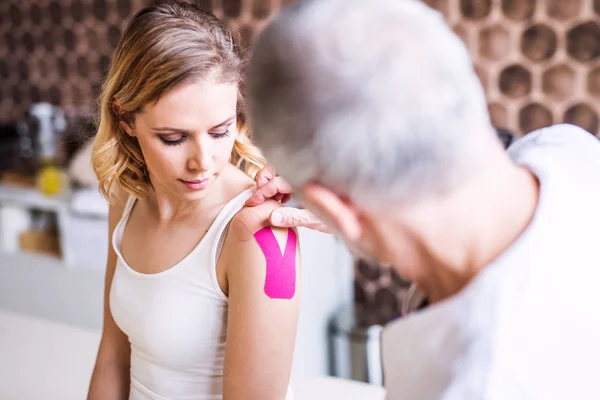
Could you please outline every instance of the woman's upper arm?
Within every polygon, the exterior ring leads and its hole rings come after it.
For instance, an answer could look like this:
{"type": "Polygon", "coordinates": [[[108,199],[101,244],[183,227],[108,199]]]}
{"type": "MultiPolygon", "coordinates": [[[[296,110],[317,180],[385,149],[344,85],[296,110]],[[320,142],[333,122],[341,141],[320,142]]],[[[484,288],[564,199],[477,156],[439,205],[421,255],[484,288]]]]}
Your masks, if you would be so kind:
{"type": "Polygon", "coordinates": [[[124,191],[117,189],[114,201],[110,202],[109,209],[108,225],[109,223],[108,253],[105,276],[104,295],[103,330],[99,353],[99,359],[102,358],[106,361],[114,361],[125,364],[129,364],[129,344],[127,336],[118,327],[115,322],[110,311],[109,300],[110,290],[116,266],[117,257],[112,245],[112,235],[124,211],[127,200],[127,195],[124,191]]]}
{"type": "Polygon", "coordinates": [[[286,396],[291,370],[298,319],[300,288],[300,258],[296,231],[291,229],[266,227],[249,239],[243,241],[232,234],[227,236],[221,257],[224,259],[228,285],[229,305],[223,388],[224,400],[248,399],[273,400],[283,400],[286,396]]]}

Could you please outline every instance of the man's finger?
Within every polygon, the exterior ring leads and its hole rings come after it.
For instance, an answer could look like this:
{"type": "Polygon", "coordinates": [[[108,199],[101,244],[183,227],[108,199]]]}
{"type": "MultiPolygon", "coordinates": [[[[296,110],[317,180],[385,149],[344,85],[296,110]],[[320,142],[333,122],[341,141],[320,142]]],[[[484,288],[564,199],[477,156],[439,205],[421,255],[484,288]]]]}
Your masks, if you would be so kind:
{"type": "Polygon", "coordinates": [[[255,206],[261,204],[265,201],[274,197],[279,193],[285,194],[289,194],[293,191],[291,187],[282,177],[275,177],[262,187],[258,188],[254,195],[247,200],[246,205],[249,206],[255,206]]]}
{"type": "Polygon", "coordinates": [[[291,198],[291,194],[284,194],[281,200],[282,205],[283,204],[286,204],[291,198]]]}
{"type": "Polygon", "coordinates": [[[276,172],[274,168],[270,165],[266,165],[262,170],[258,172],[255,178],[257,184],[258,189],[267,183],[276,176],[276,172]]]}
{"type": "Polygon", "coordinates": [[[333,233],[333,231],[314,215],[307,210],[288,207],[280,208],[272,212],[270,217],[270,221],[272,225],[280,227],[304,227],[309,229],[316,230],[326,233],[333,233]]]}
{"type": "Polygon", "coordinates": [[[284,194],[282,193],[277,193],[274,197],[273,199],[276,201],[281,201],[283,198],[284,194]]]}
{"type": "Polygon", "coordinates": [[[273,197],[279,192],[276,180],[274,179],[263,186],[257,189],[257,191],[250,197],[246,203],[247,206],[255,206],[261,204],[265,201],[273,197]]]}

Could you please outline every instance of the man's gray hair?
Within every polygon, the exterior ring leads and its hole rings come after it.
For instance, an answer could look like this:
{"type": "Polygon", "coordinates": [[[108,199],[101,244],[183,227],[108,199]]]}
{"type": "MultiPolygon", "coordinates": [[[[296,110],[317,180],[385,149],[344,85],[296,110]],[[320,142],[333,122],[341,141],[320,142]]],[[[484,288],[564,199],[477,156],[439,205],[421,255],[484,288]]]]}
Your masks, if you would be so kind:
{"type": "Polygon", "coordinates": [[[248,100],[254,138],[279,173],[297,188],[311,181],[318,182],[358,202],[387,201],[414,201],[418,196],[446,190],[461,181],[478,166],[491,140],[496,140],[490,122],[484,93],[465,46],[446,24],[440,14],[416,0],[308,0],[282,11],[263,32],[256,42],[248,73],[248,100]]]}

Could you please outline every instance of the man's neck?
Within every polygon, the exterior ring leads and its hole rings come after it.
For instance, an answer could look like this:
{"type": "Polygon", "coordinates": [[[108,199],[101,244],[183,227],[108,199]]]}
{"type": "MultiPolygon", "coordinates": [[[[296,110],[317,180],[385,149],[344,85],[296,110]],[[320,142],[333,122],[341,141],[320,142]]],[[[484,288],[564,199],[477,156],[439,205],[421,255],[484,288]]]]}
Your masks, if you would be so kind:
{"type": "Polygon", "coordinates": [[[499,162],[473,177],[470,181],[451,194],[397,213],[396,219],[387,217],[388,223],[383,224],[382,240],[386,240],[389,258],[400,274],[416,283],[433,304],[457,293],[476,277],[480,271],[495,260],[512,245],[529,225],[535,213],[539,197],[539,184],[536,177],[524,168],[516,166],[507,158],[499,158],[499,162]],[[394,240],[394,232],[402,232],[413,249],[400,248],[394,240]]]}

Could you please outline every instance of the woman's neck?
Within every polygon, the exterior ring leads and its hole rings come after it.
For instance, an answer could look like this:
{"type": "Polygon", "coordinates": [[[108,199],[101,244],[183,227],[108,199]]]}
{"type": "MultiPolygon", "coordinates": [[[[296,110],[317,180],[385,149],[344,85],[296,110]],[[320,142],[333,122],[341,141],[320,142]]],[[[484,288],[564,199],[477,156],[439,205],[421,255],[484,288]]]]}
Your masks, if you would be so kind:
{"type": "Polygon", "coordinates": [[[176,219],[187,218],[195,213],[221,207],[232,198],[244,190],[251,187],[254,183],[246,174],[233,165],[229,164],[220,172],[212,184],[207,189],[203,196],[196,199],[191,199],[180,196],[165,188],[158,185],[153,188],[146,198],[150,211],[160,222],[167,222],[176,219]]]}
{"type": "Polygon", "coordinates": [[[208,209],[222,202],[223,197],[223,186],[221,177],[217,178],[208,189],[203,197],[195,199],[190,199],[173,192],[159,185],[153,185],[153,187],[149,192],[145,199],[149,211],[158,220],[163,223],[175,220],[186,218],[203,209],[208,209]]]}

